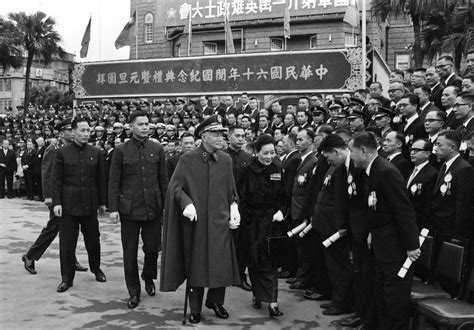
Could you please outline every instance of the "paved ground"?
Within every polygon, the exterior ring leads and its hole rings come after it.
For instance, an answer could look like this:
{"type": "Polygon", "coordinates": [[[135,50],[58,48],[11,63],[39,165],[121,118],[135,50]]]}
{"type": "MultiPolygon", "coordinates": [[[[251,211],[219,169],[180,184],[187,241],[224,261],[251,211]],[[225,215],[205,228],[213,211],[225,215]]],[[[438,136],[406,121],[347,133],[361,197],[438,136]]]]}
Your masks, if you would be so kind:
{"type": "MultiPolygon", "coordinates": [[[[60,281],[58,241],[57,238],[36,265],[37,275],[30,275],[23,267],[21,257],[28,249],[46,223],[48,215],[47,208],[42,203],[16,199],[1,199],[0,207],[0,328],[5,329],[32,328],[44,329],[95,328],[120,329],[125,328],[180,328],[184,294],[183,288],[174,293],[159,293],[154,297],[148,297],[143,288],[141,305],[132,311],[126,307],[127,293],[124,280],[119,224],[112,224],[106,218],[100,219],[102,254],[102,268],[108,279],[107,283],[97,283],[91,273],[77,273],[73,287],[64,293],[57,293],[56,288],[60,281]]],[[[288,290],[288,285],[280,280],[279,305],[285,315],[277,319],[269,319],[266,307],[259,311],[255,310],[250,306],[251,294],[235,287],[228,288],[225,306],[231,314],[227,321],[218,319],[207,309],[203,311],[203,319],[199,327],[220,329],[230,327],[234,329],[299,329],[304,328],[343,329],[332,322],[339,318],[323,316],[317,303],[303,300],[301,291],[288,290]]],[[[77,259],[87,267],[87,256],[82,238],[80,237],[77,250],[77,259]]]]}

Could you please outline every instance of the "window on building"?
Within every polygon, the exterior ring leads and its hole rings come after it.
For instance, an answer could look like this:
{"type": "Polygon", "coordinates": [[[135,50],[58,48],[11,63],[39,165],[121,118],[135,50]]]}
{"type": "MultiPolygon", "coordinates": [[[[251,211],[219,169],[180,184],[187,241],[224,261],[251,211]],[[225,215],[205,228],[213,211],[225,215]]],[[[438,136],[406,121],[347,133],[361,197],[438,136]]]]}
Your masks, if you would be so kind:
{"type": "Polygon", "coordinates": [[[152,43],[153,41],[153,20],[154,22],[153,14],[151,13],[147,13],[145,16],[145,23],[144,27],[145,35],[145,43],[152,43]]]}
{"type": "Polygon", "coordinates": [[[410,54],[396,54],[395,57],[395,68],[398,69],[402,70],[410,68],[410,54]]]}
{"type": "Polygon", "coordinates": [[[4,113],[6,112],[5,108],[7,107],[11,107],[12,106],[12,102],[11,99],[0,99],[0,113],[4,113]]]}
{"type": "Polygon", "coordinates": [[[271,51],[280,51],[284,50],[284,42],[283,38],[271,38],[270,42],[271,46],[271,51]]]}
{"type": "Polygon", "coordinates": [[[182,57],[183,55],[183,48],[181,44],[179,44],[175,47],[177,48],[176,51],[176,55],[174,56],[182,57]]]}
{"type": "Polygon", "coordinates": [[[217,53],[217,44],[215,43],[211,43],[208,42],[204,43],[204,55],[216,55],[217,53]]]}
{"type": "Polygon", "coordinates": [[[349,33],[345,33],[345,47],[357,47],[357,44],[358,38],[356,34],[349,33]]]}
{"type": "Polygon", "coordinates": [[[310,49],[316,49],[317,47],[317,35],[314,35],[310,37],[310,49]]]}
{"type": "Polygon", "coordinates": [[[0,92],[10,92],[11,90],[11,79],[1,79],[0,82],[0,92]]]}

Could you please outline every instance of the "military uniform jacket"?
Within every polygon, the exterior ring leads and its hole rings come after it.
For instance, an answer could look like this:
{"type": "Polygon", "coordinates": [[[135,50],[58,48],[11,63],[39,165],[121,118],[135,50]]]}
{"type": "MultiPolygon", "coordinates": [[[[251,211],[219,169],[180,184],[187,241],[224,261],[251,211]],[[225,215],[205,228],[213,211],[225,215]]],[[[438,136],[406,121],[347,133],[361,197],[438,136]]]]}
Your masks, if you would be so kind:
{"type": "Polygon", "coordinates": [[[119,212],[121,219],[142,221],[155,220],[161,217],[164,205],[168,181],[167,167],[164,150],[162,146],[146,139],[142,142],[133,137],[132,139],[115,148],[111,164],[108,191],[109,196],[108,200],[109,212],[119,212]]]}
{"type": "Polygon", "coordinates": [[[43,160],[41,166],[41,173],[42,181],[43,197],[46,198],[52,198],[53,174],[53,168],[56,156],[57,146],[50,145],[45,151],[43,156],[43,160]]]}
{"type": "Polygon", "coordinates": [[[99,205],[106,205],[105,169],[103,156],[99,150],[86,144],[80,146],[74,142],[57,150],[55,160],[54,168],[52,197],[54,206],[58,205],[62,205],[63,214],[75,216],[86,216],[96,214],[99,205]]]}
{"type": "Polygon", "coordinates": [[[372,235],[372,247],[376,261],[380,263],[398,263],[401,267],[407,256],[406,251],[414,250],[419,247],[419,231],[416,225],[416,217],[414,209],[410,202],[406,188],[405,181],[398,170],[386,160],[379,157],[376,157],[372,164],[370,171],[368,184],[367,197],[371,196],[375,196],[376,201],[372,199],[375,205],[369,206],[369,229],[372,235]]]}

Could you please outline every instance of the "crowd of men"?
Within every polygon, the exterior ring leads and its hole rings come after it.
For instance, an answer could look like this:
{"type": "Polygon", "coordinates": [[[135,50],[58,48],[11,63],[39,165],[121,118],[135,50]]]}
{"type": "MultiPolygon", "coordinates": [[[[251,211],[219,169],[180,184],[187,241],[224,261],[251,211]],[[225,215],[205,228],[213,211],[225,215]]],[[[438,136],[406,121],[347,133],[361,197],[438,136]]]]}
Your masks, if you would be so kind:
{"type": "MultiPolygon", "coordinates": [[[[436,235],[438,245],[445,241],[472,238],[474,184],[474,50],[468,53],[466,73],[460,78],[455,71],[451,56],[440,56],[435,66],[413,69],[410,82],[405,80],[405,72],[396,70],[391,73],[389,85],[373,82],[368,88],[340,95],[313,95],[300,97],[296,105],[275,99],[268,108],[260,107],[258,99],[246,93],[240,94],[239,107],[233,96],[201,96],[198,101],[180,99],[161,102],[103,100],[100,106],[81,105],[78,109],[67,106],[44,108],[31,104],[14,112],[10,108],[0,122],[0,135],[3,141],[0,156],[0,198],[4,198],[6,181],[8,198],[23,192],[28,199],[45,200],[45,181],[41,177],[41,165],[47,145],[58,146],[60,132],[72,129],[64,124],[64,119],[73,117],[86,119],[91,129],[88,144],[100,150],[105,166],[104,177],[107,182],[115,148],[131,139],[133,132],[129,119],[137,109],[146,112],[150,121],[147,140],[163,145],[168,178],[172,177],[181,155],[199,146],[201,142],[194,132],[202,121],[215,115],[223,126],[228,128],[226,152],[231,156],[236,182],[254,153],[252,144],[259,135],[270,134],[275,138],[278,161],[282,164],[289,209],[283,222],[288,230],[304,222],[311,223],[314,230],[284,243],[285,247],[279,256],[280,278],[286,278],[290,289],[303,290],[305,299],[330,302],[321,305],[326,315],[349,314],[354,306],[357,317],[343,320],[347,326],[372,325],[376,318],[379,328],[406,328],[409,312],[409,297],[413,272],[401,279],[396,274],[407,256],[414,261],[419,257],[418,233],[422,227],[436,235]],[[338,231],[342,238],[326,249],[320,243],[338,231]],[[16,192],[12,187],[13,181],[23,183],[16,186],[16,192]]],[[[251,286],[246,277],[245,244],[239,244],[239,236],[234,236],[242,288],[251,291],[251,286]]],[[[26,255],[25,267],[34,271],[34,261],[40,258],[26,255]]],[[[150,270],[146,289],[155,295],[151,285],[157,273],[150,270]]],[[[137,296],[139,281],[134,277],[130,294],[137,296]]],[[[106,281],[97,264],[94,270],[98,281],[106,281]]],[[[68,264],[73,265],[75,251],[68,251],[68,264]]],[[[67,290],[72,280],[67,278],[61,291],[67,290]]],[[[128,307],[139,305],[137,297],[128,307]]],[[[126,252],[136,255],[136,246],[126,252]]],[[[157,254],[157,246],[150,253],[157,254]]]]}

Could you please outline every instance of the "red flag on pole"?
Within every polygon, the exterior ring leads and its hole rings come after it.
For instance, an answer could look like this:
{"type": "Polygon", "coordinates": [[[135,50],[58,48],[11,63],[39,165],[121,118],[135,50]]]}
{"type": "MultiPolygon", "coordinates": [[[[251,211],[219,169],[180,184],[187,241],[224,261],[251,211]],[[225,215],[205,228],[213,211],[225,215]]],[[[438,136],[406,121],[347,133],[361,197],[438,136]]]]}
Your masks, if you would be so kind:
{"type": "Polygon", "coordinates": [[[134,40],[135,35],[134,34],[134,28],[136,21],[136,9],[133,14],[130,18],[129,22],[127,22],[117,39],[116,38],[115,45],[116,49],[118,49],[125,46],[130,46],[134,40]]]}
{"type": "Polygon", "coordinates": [[[89,46],[91,31],[91,18],[90,18],[81,42],[81,44],[80,57],[83,58],[87,57],[88,50],[89,46]]]}
{"type": "Polygon", "coordinates": [[[186,21],[184,29],[183,34],[187,35],[187,56],[190,56],[191,52],[192,40],[192,14],[191,9],[188,14],[188,18],[186,21]]]}
{"type": "Polygon", "coordinates": [[[355,6],[351,5],[347,6],[343,21],[349,24],[354,27],[358,27],[359,25],[359,10],[357,4],[357,0],[355,2],[355,6]]]}

